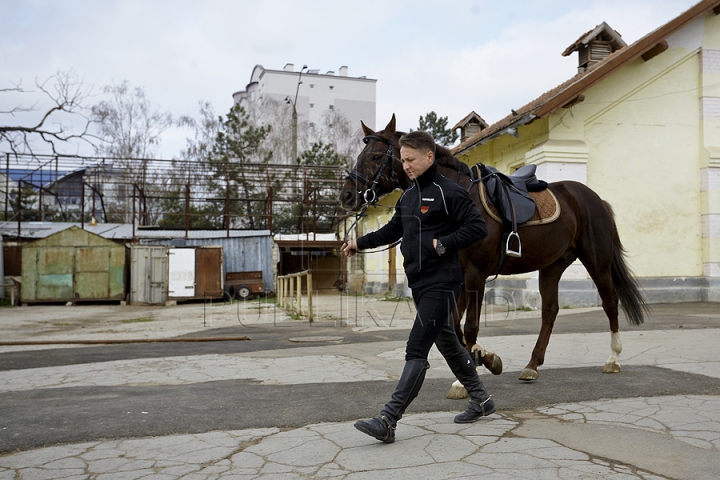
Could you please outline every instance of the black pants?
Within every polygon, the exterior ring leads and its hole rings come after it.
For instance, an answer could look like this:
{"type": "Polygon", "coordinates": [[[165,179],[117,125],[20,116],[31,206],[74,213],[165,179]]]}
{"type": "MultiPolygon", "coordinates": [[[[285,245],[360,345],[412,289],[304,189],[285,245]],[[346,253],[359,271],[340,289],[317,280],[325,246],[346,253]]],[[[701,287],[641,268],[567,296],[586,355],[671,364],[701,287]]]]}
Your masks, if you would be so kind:
{"type": "Polygon", "coordinates": [[[427,359],[431,346],[435,344],[457,379],[462,382],[471,398],[480,401],[485,400],[488,396],[477,373],[471,356],[458,339],[455,333],[452,314],[462,288],[460,284],[431,285],[425,288],[413,289],[413,298],[416,306],[417,314],[406,347],[406,363],[398,385],[390,400],[381,412],[388,420],[392,426],[401,418],[406,409],[418,394],[424,380],[426,371],[429,366],[427,359]]]}
{"type": "Polygon", "coordinates": [[[416,289],[412,292],[417,314],[407,342],[405,361],[418,359],[427,360],[430,349],[434,343],[440,352],[446,359],[465,356],[467,352],[458,339],[454,327],[452,313],[461,292],[462,284],[447,284],[443,285],[433,285],[416,289]]]}

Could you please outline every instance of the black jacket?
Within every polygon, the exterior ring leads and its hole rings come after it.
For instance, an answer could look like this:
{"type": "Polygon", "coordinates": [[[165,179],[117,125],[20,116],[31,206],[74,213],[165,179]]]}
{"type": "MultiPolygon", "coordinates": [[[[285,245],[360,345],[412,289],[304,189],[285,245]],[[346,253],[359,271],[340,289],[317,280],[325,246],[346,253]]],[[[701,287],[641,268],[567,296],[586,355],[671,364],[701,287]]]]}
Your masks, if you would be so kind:
{"type": "Polygon", "coordinates": [[[459,263],[458,251],[467,247],[488,235],[484,219],[465,190],[458,184],[441,175],[435,163],[411,186],[405,190],[396,205],[394,214],[390,222],[376,231],[363,236],[357,239],[357,248],[361,250],[389,244],[402,238],[401,251],[404,258],[404,267],[410,288],[414,288],[436,283],[462,283],[463,279],[459,263]],[[438,255],[432,243],[436,237],[447,249],[444,255],[438,255]]]}

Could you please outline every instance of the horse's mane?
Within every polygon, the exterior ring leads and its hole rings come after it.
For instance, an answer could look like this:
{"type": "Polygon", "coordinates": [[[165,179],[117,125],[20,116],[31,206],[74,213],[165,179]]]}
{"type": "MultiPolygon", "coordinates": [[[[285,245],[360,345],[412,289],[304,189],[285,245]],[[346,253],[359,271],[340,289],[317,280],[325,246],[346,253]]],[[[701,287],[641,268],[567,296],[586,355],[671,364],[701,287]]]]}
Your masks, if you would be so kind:
{"type": "Polygon", "coordinates": [[[460,161],[455,157],[451,154],[450,150],[440,145],[436,145],[436,153],[435,157],[438,163],[438,165],[453,169],[457,171],[470,177],[472,176],[470,169],[466,164],[460,161]]]}

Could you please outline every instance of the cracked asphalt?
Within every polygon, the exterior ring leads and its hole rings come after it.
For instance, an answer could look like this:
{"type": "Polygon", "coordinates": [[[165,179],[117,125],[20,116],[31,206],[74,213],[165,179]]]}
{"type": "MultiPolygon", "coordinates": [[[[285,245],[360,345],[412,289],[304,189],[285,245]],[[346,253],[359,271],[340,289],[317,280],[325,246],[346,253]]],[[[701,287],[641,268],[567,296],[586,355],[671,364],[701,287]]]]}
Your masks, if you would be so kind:
{"type": "Polygon", "coordinates": [[[621,373],[601,374],[601,369],[611,350],[607,322],[601,309],[563,310],[558,318],[539,380],[528,384],[517,379],[531,352],[540,325],[539,312],[491,312],[481,326],[482,346],[502,356],[505,370],[501,376],[481,375],[498,408],[497,413],[472,425],[453,424],[453,418],[468,402],[445,398],[453,378],[437,351],[431,352],[431,368],[420,394],[398,425],[395,444],[382,444],[352,428],[355,420],[376,415],[392,392],[402,368],[404,345],[414,312],[408,302],[382,302],[375,298],[351,299],[327,296],[316,303],[318,323],[295,321],[272,306],[255,303],[215,306],[209,315],[207,306],[192,304],[173,307],[129,307],[94,305],[73,307],[35,306],[0,310],[1,341],[210,337],[248,335],[251,341],[102,345],[0,346],[0,478],[130,479],[311,478],[561,478],[716,479],[720,471],[720,305],[708,303],[653,305],[645,324],[637,328],[621,324],[621,373]]]}

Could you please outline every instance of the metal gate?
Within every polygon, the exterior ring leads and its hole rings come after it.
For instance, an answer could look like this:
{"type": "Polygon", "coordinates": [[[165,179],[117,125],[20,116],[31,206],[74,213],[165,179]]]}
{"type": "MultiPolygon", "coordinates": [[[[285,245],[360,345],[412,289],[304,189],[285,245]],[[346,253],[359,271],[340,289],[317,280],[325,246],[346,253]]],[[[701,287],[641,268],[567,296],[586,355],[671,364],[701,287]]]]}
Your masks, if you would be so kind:
{"type": "Polygon", "coordinates": [[[131,304],[164,304],[167,299],[167,280],[168,270],[167,263],[168,249],[164,246],[150,246],[132,245],[131,250],[131,304]]]}

